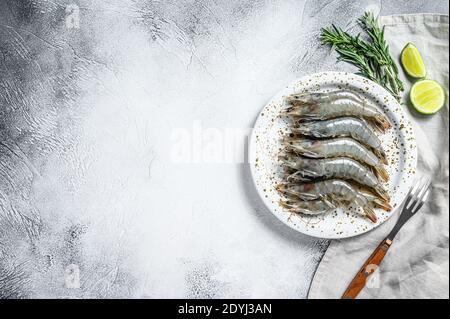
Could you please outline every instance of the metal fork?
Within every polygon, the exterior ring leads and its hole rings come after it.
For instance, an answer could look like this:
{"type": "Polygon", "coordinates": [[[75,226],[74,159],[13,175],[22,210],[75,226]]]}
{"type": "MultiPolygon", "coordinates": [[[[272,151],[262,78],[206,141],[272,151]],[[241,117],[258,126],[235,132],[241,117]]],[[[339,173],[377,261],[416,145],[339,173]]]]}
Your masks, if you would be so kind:
{"type": "Polygon", "coordinates": [[[429,195],[430,190],[429,190],[431,183],[429,179],[421,181],[411,188],[407,196],[400,216],[395,226],[389,234],[380,244],[368,259],[354,278],[343,295],[342,299],[353,299],[357,297],[360,292],[365,286],[368,277],[374,273],[382,261],[390,247],[396,235],[405,223],[420,210],[425,203],[429,195]]]}

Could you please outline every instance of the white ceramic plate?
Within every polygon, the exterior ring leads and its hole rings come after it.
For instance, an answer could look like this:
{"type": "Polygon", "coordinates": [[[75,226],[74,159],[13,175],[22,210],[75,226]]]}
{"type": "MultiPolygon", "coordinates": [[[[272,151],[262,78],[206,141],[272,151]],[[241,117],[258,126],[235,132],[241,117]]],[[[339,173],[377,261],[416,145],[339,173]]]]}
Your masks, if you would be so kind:
{"type": "Polygon", "coordinates": [[[390,202],[394,209],[402,203],[414,179],[417,161],[417,149],[412,127],[404,112],[404,106],[400,105],[385,89],[370,80],[354,74],[341,72],[324,72],[314,74],[301,78],[281,91],[264,107],[256,121],[249,145],[249,161],[254,182],[260,196],[270,211],[283,222],[292,228],[302,233],[321,238],[343,238],[355,236],[364,233],[373,229],[388,219],[394,213],[376,209],[378,219],[377,223],[373,223],[355,212],[356,206],[345,209],[339,208],[329,213],[318,216],[306,216],[289,213],[279,205],[280,196],[274,187],[281,181],[281,168],[277,159],[278,154],[281,147],[280,140],[281,135],[288,130],[287,123],[278,116],[284,104],[284,97],[290,94],[309,91],[314,92],[324,92],[340,88],[358,92],[366,99],[376,103],[388,116],[392,124],[392,128],[380,137],[389,161],[387,168],[390,176],[390,180],[386,187],[391,197],[390,202]]]}

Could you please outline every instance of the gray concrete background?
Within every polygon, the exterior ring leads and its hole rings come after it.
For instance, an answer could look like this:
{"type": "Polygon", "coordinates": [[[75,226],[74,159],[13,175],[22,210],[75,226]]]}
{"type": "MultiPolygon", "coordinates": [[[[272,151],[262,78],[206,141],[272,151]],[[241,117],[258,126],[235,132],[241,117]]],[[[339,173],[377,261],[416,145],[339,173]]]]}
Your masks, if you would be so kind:
{"type": "MultiPolygon", "coordinates": [[[[380,11],[382,15],[426,12],[448,13],[448,1],[262,1],[181,0],[177,1],[41,1],[0,0],[0,298],[59,298],[164,297],[219,298],[224,297],[305,298],[315,268],[328,243],[296,233],[278,222],[264,207],[254,190],[247,165],[239,163],[177,163],[171,155],[176,145],[173,134],[182,130],[191,132],[196,124],[218,130],[219,139],[227,128],[240,129],[250,128],[261,107],[282,87],[297,77],[322,70],[353,70],[348,65],[336,63],[328,48],[320,46],[317,37],[321,27],[333,23],[352,30],[356,19],[366,10],[380,11]]],[[[181,143],[194,153],[193,139],[181,143]]]]}

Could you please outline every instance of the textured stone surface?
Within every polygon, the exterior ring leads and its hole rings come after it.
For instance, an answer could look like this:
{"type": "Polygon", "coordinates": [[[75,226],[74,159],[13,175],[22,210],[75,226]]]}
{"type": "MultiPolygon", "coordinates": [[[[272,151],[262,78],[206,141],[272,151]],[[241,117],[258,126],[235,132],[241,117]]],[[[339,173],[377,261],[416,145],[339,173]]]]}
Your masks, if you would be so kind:
{"type": "Polygon", "coordinates": [[[196,123],[223,133],[226,128],[249,129],[263,104],[285,84],[302,75],[323,70],[352,70],[347,65],[337,64],[327,48],[320,47],[317,38],[320,27],[333,23],[352,29],[355,18],[368,9],[385,14],[448,11],[448,1],[228,1],[223,0],[139,1],[24,1],[0,0],[0,298],[53,297],[189,297],[193,298],[236,297],[305,298],[315,267],[327,245],[326,241],[306,237],[285,227],[267,212],[255,192],[247,165],[239,163],[178,163],[170,156],[174,146],[173,132],[181,128],[192,132],[196,123]]]}

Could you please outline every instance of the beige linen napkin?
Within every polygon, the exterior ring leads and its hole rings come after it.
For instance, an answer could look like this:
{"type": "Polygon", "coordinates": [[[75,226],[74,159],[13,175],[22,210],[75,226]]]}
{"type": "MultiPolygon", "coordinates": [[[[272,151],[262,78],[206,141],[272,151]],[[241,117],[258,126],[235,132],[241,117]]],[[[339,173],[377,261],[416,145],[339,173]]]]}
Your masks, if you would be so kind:
{"type": "MultiPolygon", "coordinates": [[[[448,100],[446,106],[438,114],[431,116],[419,116],[408,106],[404,106],[414,127],[419,152],[418,168],[419,174],[432,177],[432,193],[426,206],[404,226],[395,239],[393,245],[369,285],[360,293],[359,298],[449,298],[449,192],[449,153],[448,100]]],[[[380,17],[380,23],[386,26],[386,38],[389,43],[392,55],[398,57],[404,45],[409,42],[415,43],[422,55],[428,72],[427,78],[438,80],[448,92],[449,56],[449,28],[447,15],[427,14],[415,14],[380,17]]],[[[397,220],[399,212],[397,210],[391,219],[370,233],[354,238],[332,241],[317,269],[309,291],[309,298],[339,298],[362,265],[379,243],[389,232],[397,220]]],[[[405,93],[409,92],[412,83],[400,71],[406,87],[405,93]]]]}

